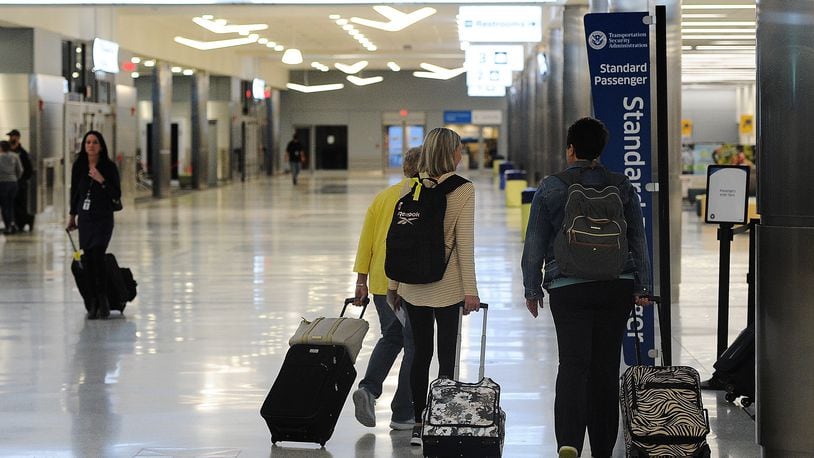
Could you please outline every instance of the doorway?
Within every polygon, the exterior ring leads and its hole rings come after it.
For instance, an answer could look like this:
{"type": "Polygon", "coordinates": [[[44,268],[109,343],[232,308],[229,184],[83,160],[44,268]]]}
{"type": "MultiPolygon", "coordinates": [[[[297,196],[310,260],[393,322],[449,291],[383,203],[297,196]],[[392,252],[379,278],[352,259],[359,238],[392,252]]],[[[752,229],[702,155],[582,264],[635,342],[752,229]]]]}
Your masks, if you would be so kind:
{"type": "MultiPolygon", "coordinates": [[[[295,134],[302,147],[304,154],[303,162],[301,166],[302,170],[308,170],[311,165],[311,127],[295,127],[295,134]]],[[[287,150],[285,153],[284,160],[286,165],[290,167],[290,163],[287,150]]]]}
{"type": "Polygon", "coordinates": [[[419,125],[403,123],[396,125],[385,125],[385,138],[386,168],[401,168],[403,163],[403,157],[407,150],[414,147],[419,147],[422,145],[424,136],[424,125],[419,125]]]}
{"type": "MultiPolygon", "coordinates": [[[[179,131],[177,123],[172,123],[171,126],[170,147],[171,159],[171,180],[178,180],[178,163],[179,159],[178,146],[178,135],[179,131]]],[[[147,172],[150,176],[154,176],[153,163],[153,123],[147,123],[147,172]]]]}
{"type": "Polygon", "coordinates": [[[329,170],[347,170],[348,161],[347,132],[347,125],[340,126],[315,126],[315,168],[329,170]]]}

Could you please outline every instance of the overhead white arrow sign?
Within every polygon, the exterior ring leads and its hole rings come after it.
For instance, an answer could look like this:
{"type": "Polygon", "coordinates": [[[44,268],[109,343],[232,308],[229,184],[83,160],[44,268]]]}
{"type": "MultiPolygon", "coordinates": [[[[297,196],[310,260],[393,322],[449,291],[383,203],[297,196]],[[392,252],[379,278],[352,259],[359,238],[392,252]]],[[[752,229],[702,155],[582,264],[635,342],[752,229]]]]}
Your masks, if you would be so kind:
{"type": "Polygon", "coordinates": [[[436,9],[429,7],[424,7],[410,13],[404,13],[392,7],[384,5],[377,5],[372,8],[383,16],[390,20],[389,22],[377,21],[356,17],[350,18],[351,22],[361,25],[392,32],[400,31],[411,25],[436,13],[436,9]]]}

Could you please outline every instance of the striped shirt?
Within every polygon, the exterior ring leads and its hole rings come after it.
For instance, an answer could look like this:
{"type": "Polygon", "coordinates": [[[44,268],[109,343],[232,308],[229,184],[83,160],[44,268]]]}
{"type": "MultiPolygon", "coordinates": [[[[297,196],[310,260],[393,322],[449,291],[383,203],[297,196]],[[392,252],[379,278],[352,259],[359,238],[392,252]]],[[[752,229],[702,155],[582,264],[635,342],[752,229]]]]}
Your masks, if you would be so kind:
{"type": "MultiPolygon", "coordinates": [[[[446,252],[449,259],[443,278],[437,282],[419,285],[402,283],[390,280],[389,288],[397,290],[398,294],[409,303],[417,306],[444,307],[462,302],[465,295],[478,296],[474,259],[474,218],[475,196],[473,183],[469,182],[462,185],[447,195],[447,204],[444,222],[444,229],[446,252]]],[[[442,182],[455,172],[450,172],[439,177],[438,182],[442,182]]],[[[401,195],[406,195],[410,189],[408,180],[401,195]]]]}

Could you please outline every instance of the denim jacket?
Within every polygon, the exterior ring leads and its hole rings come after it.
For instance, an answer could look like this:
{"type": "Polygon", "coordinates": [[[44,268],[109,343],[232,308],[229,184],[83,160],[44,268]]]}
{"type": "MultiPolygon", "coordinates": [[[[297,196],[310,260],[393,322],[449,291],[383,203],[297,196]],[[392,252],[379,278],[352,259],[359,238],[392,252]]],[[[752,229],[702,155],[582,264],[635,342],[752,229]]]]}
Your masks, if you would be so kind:
{"type": "MultiPolygon", "coordinates": [[[[562,276],[554,256],[554,239],[562,225],[567,194],[567,185],[553,174],[543,179],[534,196],[532,201],[521,264],[526,298],[531,299],[544,297],[542,287],[548,288],[553,280],[562,276]],[[545,268],[544,279],[542,274],[543,264],[545,268]]],[[[625,218],[628,224],[627,236],[630,255],[624,272],[633,275],[635,294],[652,294],[651,269],[639,196],[629,180],[625,180],[619,187],[624,206],[625,218]]],[[[600,167],[584,171],[582,182],[587,185],[600,185],[603,181],[603,174],[600,167]]],[[[582,167],[590,167],[591,162],[580,160],[569,166],[567,170],[575,170],[582,167]]]]}

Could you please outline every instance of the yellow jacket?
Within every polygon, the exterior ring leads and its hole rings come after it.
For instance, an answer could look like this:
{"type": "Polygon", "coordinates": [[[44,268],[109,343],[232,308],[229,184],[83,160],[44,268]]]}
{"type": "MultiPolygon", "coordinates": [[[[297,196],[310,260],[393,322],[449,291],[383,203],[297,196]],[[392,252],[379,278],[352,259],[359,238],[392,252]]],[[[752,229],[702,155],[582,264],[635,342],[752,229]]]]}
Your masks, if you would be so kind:
{"type": "Polygon", "coordinates": [[[380,192],[368,208],[358,244],[353,272],[368,274],[368,289],[371,294],[378,295],[383,295],[387,294],[388,280],[384,272],[386,239],[395,206],[402,195],[405,184],[405,180],[380,192]]]}

